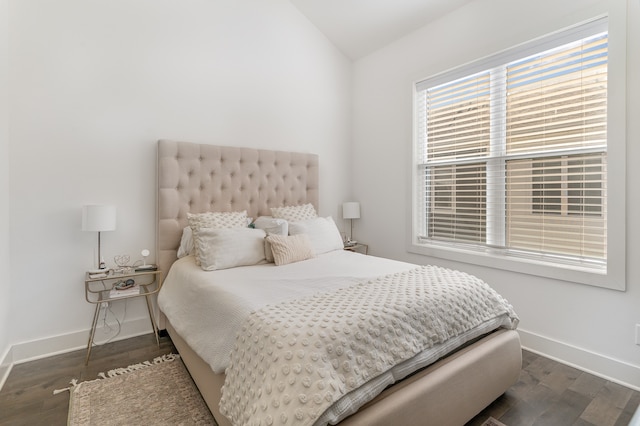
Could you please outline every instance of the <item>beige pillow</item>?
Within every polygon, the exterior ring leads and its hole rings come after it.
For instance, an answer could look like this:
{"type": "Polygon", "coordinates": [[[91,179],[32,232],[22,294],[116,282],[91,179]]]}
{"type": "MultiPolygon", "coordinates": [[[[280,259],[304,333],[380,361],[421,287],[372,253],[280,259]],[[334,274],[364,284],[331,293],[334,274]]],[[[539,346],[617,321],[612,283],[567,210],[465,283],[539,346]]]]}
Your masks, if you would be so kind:
{"type": "Polygon", "coordinates": [[[194,246],[194,251],[196,264],[200,265],[200,255],[198,247],[197,234],[197,230],[201,228],[229,229],[238,228],[243,228],[247,227],[247,211],[241,211],[239,212],[209,212],[193,214],[191,213],[187,213],[187,220],[193,232],[194,246]]]}
{"type": "Polygon", "coordinates": [[[290,222],[305,220],[310,219],[317,217],[316,211],[313,205],[309,203],[297,206],[293,206],[277,207],[271,208],[271,211],[273,218],[278,218],[286,220],[290,222]]]}
{"type": "Polygon", "coordinates": [[[265,238],[270,243],[275,263],[278,266],[296,262],[308,259],[315,257],[314,253],[308,238],[305,234],[301,234],[293,236],[270,235],[265,238]]]}

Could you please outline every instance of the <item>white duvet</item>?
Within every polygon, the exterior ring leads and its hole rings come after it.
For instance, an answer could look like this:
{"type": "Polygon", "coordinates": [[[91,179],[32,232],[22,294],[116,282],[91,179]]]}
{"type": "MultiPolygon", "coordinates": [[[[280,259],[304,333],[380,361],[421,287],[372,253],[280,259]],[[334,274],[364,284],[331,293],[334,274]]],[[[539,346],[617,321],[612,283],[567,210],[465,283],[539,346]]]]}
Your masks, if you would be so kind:
{"type": "Polygon", "coordinates": [[[287,300],[311,295],[324,291],[345,287],[367,278],[405,271],[416,267],[412,264],[337,250],[304,261],[281,266],[266,264],[213,271],[204,271],[195,264],[194,256],[187,256],[176,261],[168,273],[158,297],[158,304],[173,326],[195,352],[210,365],[215,373],[223,373],[229,363],[229,356],[242,323],[250,313],[263,307],[287,300]]]}
{"type": "MultiPolygon", "coordinates": [[[[261,312],[288,301],[300,301],[311,296],[343,289],[347,291],[360,283],[391,274],[405,273],[416,269],[417,265],[338,250],[304,261],[282,266],[266,264],[207,272],[195,265],[193,256],[183,258],[175,262],[165,280],[158,298],[159,306],[177,331],[197,354],[210,365],[215,373],[223,373],[230,366],[231,354],[244,324],[253,313],[261,312]]],[[[462,345],[499,327],[516,328],[517,318],[510,309],[508,313],[491,317],[481,324],[454,337],[420,352],[344,395],[312,423],[316,425],[334,424],[351,414],[387,387],[411,373],[434,362],[462,345]]]]}

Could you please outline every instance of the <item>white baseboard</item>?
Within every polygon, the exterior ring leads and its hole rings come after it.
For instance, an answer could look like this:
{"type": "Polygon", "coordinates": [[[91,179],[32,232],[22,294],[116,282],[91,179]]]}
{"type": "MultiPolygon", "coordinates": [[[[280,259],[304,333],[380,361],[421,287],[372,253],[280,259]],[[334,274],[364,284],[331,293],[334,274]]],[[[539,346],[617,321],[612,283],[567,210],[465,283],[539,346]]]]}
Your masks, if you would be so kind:
{"type": "Polygon", "coordinates": [[[14,363],[13,360],[13,356],[12,347],[10,346],[7,350],[3,357],[0,358],[0,391],[3,387],[5,382],[11,371],[12,367],[14,363]]]}
{"type": "Polygon", "coordinates": [[[527,350],[594,375],[630,388],[640,392],[640,366],[635,365],[600,354],[524,330],[518,329],[520,335],[522,347],[527,350]]]}
{"type": "MultiPolygon", "coordinates": [[[[17,364],[72,351],[86,348],[89,335],[89,329],[21,343],[12,345],[14,364],[17,364]]],[[[140,335],[149,333],[153,331],[148,317],[128,320],[122,325],[122,329],[119,335],[111,340],[113,341],[121,340],[140,335]]],[[[98,344],[102,341],[100,333],[100,328],[97,328],[94,340],[98,344]]]]}
{"type": "MultiPolygon", "coordinates": [[[[89,329],[64,334],[15,344],[8,349],[3,359],[0,359],[0,390],[1,390],[13,366],[14,365],[47,357],[82,349],[86,349],[89,335],[89,329]]],[[[112,339],[112,341],[121,340],[153,332],[148,316],[136,319],[128,320],[122,325],[121,333],[112,339]]],[[[99,343],[102,341],[99,327],[96,331],[95,341],[99,343]]]]}

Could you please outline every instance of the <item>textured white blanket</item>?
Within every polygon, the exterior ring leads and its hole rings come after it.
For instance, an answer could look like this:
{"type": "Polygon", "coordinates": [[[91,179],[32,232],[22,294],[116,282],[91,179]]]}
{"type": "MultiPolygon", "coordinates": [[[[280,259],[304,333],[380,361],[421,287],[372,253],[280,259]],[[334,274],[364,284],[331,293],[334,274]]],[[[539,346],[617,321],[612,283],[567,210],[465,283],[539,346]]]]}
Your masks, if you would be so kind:
{"type": "Polygon", "coordinates": [[[318,293],[345,287],[366,279],[372,279],[378,276],[414,269],[417,265],[338,250],[304,261],[281,266],[265,264],[212,271],[205,271],[195,264],[193,255],[176,260],[168,273],[158,297],[158,304],[173,326],[189,345],[218,374],[224,373],[229,364],[229,356],[242,325],[250,313],[268,305],[274,305],[287,300],[296,300],[318,293]]]}
{"type": "Polygon", "coordinates": [[[220,403],[221,412],[232,420],[233,425],[312,425],[336,401],[361,385],[424,350],[466,332],[479,325],[502,316],[508,317],[507,327],[517,327],[518,319],[510,304],[480,279],[464,273],[431,266],[426,266],[362,282],[327,293],[265,307],[251,314],[244,324],[232,352],[220,403]]]}

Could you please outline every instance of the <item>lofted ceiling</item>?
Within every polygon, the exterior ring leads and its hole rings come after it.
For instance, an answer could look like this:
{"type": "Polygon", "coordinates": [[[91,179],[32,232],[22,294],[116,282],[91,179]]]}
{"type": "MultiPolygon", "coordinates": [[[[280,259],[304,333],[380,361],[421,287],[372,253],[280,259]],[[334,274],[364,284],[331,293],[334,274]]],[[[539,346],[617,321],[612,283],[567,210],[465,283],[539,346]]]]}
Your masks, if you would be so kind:
{"type": "Polygon", "coordinates": [[[415,30],[441,17],[463,5],[469,3],[474,0],[289,0],[297,8],[344,53],[354,61],[415,30]]]}

